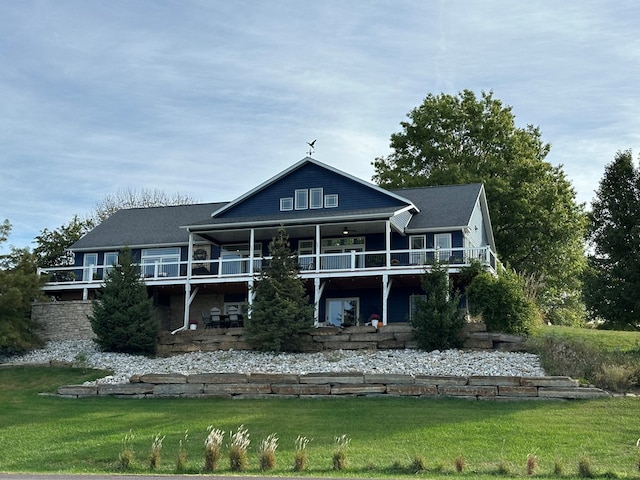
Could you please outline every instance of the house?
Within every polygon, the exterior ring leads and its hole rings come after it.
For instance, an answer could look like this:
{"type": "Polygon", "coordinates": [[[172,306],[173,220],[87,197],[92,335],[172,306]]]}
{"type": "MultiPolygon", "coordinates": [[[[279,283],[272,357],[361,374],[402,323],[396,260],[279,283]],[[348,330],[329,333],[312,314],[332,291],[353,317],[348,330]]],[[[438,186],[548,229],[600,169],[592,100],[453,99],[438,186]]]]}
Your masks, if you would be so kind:
{"type": "Polygon", "coordinates": [[[234,308],[246,313],[250,307],[252,286],[258,273],[268,261],[268,245],[280,226],[284,226],[299,260],[300,275],[315,306],[315,324],[337,325],[364,322],[377,316],[383,324],[409,321],[416,296],[423,295],[420,283],[422,274],[436,261],[445,264],[450,275],[455,275],[473,260],[478,260],[491,270],[495,270],[497,261],[491,223],[483,184],[475,184],[386,190],[311,158],[307,157],[231,202],[119,210],[69,248],[75,255],[75,266],[46,269],[50,279],[44,290],[60,300],[92,299],[124,246],[130,247],[154,302],[168,313],[167,328],[175,333],[188,327],[189,322],[216,306],[224,315],[234,308]]]}

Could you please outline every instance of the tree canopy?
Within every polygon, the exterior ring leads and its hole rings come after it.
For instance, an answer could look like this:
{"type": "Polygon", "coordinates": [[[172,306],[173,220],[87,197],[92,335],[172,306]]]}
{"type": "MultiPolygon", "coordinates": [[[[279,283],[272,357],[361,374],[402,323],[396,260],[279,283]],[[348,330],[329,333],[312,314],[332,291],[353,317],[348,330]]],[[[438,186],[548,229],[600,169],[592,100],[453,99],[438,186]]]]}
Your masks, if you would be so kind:
{"type": "Polygon", "coordinates": [[[588,235],[589,245],[588,261],[589,265],[584,284],[584,296],[586,305],[591,317],[597,320],[604,321],[606,326],[615,327],[640,328],[640,170],[634,167],[631,150],[616,153],[615,159],[606,168],[593,201],[588,235]]]}
{"type": "MultiPolygon", "coordinates": [[[[12,353],[26,350],[41,345],[41,341],[38,335],[38,325],[30,319],[31,303],[42,298],[41,288],[43,280],[36,273],[35,259],[32,253],[25,249],[16,249],[12,247],[9,254],[0,256],[0,353],[12,353]]],[[[0,246],[8,239],[11,229],[11,224],[6,219],[0,227],[0,246]]]]}
{"type": "Polygon", "coordinates": [[[465,90],[456,95],[428,95],[422,104],[408,113],[408,121],[401,122],[402,131],[391,135],[392,154],[377,158],[373,163],[375,170],[374,181],[383,187],[396,188],[482,182],[485,186],[498,253],[501,260],[520,272],[535,273],[544,279],[546,287],[539,300],[548,316],[554,307],[563,303],[575,303],[581,287],[579,279],[584,266],[583,244],[586,221],[584,206],[576,202],[576,193],[560,166],[554,166],[545,160],[551,146],[542,140],[539,128],[529,125],[524,128],[517,127],[512,109],[493,97],[493,92],[483,92],[480,99],[471,91],[465,90]]]}
{"type": "Polygon", "coordinates": [[[48,267],[73,265],[73,256],[67,249],[85,234],[92,229],[94,225],[92,220],[88,219],[81,220],[76,214],[69,223],[54,230],[49,230],[45,228],[35,239],[37,245],[33,251],[37,259],[38,267],[48,267]]]}
{"type": "Polygon", "coordinates": [[[182,205],[192,204],[196,201],[191,197],[182,193],[169,194],[161,190],[155,189],[138,189],[125,188],[119,189],[116,193],[106,195],[103,199],[96,203],[91,220],[96,226],[117,211],[121,209],[132,208],[142,208],[163,206],[182,205]]]}

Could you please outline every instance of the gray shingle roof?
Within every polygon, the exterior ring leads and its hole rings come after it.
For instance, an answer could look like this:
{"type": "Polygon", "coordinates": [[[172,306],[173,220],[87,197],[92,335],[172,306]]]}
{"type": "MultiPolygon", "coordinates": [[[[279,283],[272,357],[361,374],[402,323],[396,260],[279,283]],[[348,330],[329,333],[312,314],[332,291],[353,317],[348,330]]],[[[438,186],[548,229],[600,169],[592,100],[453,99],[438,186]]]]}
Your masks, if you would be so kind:
{"type": "MultiPolygon", "coordinates": [[[[118,211],[87,234],[72,246],[71,250],[77,251],[116,248],[127,246],[132,247],[188,244],[188,231],[181,226],[212,225],[223,222],[240,221],[244,223],[270,221],[276,224],[292,215],[278,215],[236,219],[212,219],[211,214],[229,202],[219,202],[177,206],[125,209],[118,211]]],[[[481,184],[469,184],[392,190],[392,192],[409,200],[420,209],[420,213],[414,215],[408,226],[409,230],[425,230],[452,227],[467,226],[482,186],[481,184]]],[[[340,212],[341,217],[351,215],[368,215],[373,216],[393,213],[393,209],[388,208],[374,209],[363,208],[356,211],[340,212]]],[[[300,218],[327,216],[327,220],[336,213],[321,210],[310,212],[294,212],[300,218]]]]}
{"type": "Polygon", "coordinates": [[[420,213],[413,217],[407,228],[411,230],[431,229],[440,228],[468,226],[474,208],[482,187],[481,183],[471,184],[426,187],[392,190],[393,192],[410,200],[420,209],[420,213]]]}
{"type": "Polygon", "coordinates": [[[212,203],[159,207],[123,209],[116,212],[79,240],[70,248],[75,251],[93,249],[114,248],[127,246],[134,247],[146,245],[175,245],[188,243],[189,233],[181,226],[197,223],[209,218],[212,212],[224,206],[226,202],[218,203],[212,203]]]}

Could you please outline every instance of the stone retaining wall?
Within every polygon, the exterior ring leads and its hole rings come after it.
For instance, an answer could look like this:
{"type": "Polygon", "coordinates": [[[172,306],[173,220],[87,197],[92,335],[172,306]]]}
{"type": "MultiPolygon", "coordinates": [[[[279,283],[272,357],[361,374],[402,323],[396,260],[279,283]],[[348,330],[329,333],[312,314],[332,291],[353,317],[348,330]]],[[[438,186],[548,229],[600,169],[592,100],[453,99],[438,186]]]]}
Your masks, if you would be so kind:
{"type": "Polygon", "coordinates": [[[43,328],[39,333],[42,338],[49,341],[93,339],[95,335],[90,324],[89,317],[92,313],[92,301],[77,301],[51,302],[37,302],[32,305],[31,318],[35,321],[43,328]]]}
{"type": "MultiPolygon", "coordinates": [[[[380,350],[417,348],[417,343],[414,338],[413,329],[408,323],[394,323],[377,328],[370,326],[356,326],[344,328],[328,327],[313,328],[310,333],[301,335],[302,351],[307,353],[331,350],[380,350]]],[[[251,350],[244,338],[243,328],[209,329],[200,329],[181,331],[173,335],[166,331],[160,335],[158,343],[158,355],[166,356],[199,351],[236,350],[251,350]]],[[[522,351],[525,347],[525,338],[511,335],[487,333],[483,323],[469,323],[463,333],[465,339],[464,348],[471,349],[492,349],[506,351],[522,351]]]]}
{"type": "Polygon", "coordinates": [[[243,398],[303,398],[307,397],[334,398],[349,396],[407,396],[425,398],[446,398],[451,397],[478,400],[550,400],[587,399],[607,397],[608,393],[600,389],[580,386],[577,381],[567,377],[509,377],[479,376],[461,377],[417,376],[397,374],[332,373],[290,374],[274,374],[262,373],[250,374],[213,373],[191,375],[169,374],[151,374],[131,377],[129,384],[81,385],[69,385],[60,387],[57,392],[60,396],[72,398],[106,395],[128,398],[192,397],[243,398]]]}

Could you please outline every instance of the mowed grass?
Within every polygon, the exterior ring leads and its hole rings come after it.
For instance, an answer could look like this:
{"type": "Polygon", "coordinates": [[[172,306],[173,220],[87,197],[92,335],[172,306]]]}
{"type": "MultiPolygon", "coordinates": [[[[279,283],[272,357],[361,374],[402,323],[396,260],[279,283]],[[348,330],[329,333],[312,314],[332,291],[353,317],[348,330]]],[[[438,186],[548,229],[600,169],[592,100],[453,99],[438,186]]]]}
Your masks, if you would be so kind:
{"type": "MultiPolygon", "coordinates": [[[[255,400],[205,399],[138,399],[105,398],[67,399],[39,394],[54,391],[61,384],[75,384],[101,376],[104,372],[38,367],[0,368],[0,472],[119,472],[118,458],[125,438],[131,432],[135,461],[131,473],[150,473],[148,460],[153,438],[158,434],[165,437],[161,454],[162,461],[155,473],[174,473],[180,440],[188,454],[187,473],[200,474],[204,463],[204,441],[209,425],[226,431],[225,445],[231,432],[243,424],[250,432],[249,474],[260,474],[257,450],[259,442],[273,432],[279,437],[275,469],[268,474],[353,477],[398,477],[443,478],[447,476],[470,478],[502,478],[525,477],[527,456],[534,453],[538,464],[536,475],[551,478],[571,478],[577,476],[578,462],[587,459],[595,475],[623,478],[639,478],[637,440],[640,435],[640,399],[630,397],[583,401],[520,401],[512,402],[399,398],[282,399],[255,400]],[[332,457],[336,436],[345,435],[352,440],[347,451],[348,467],[339,473],[332,470],[332,457]],[[294,442],[298,435],[308,436],[308,469],[302,474],[293,472],[294,442]],[[424,461],[425,470],[417,473],[412,465],[417,457],[424,461]],[[457,457],[463,457],[465,468],[460,474],[453,465],[457,457]],[[556,465],[562,466],[562,475],[553,472],[556,465]]],[[[229,465],[225,456],[217,473],[229,473],[229,465]]]]}

